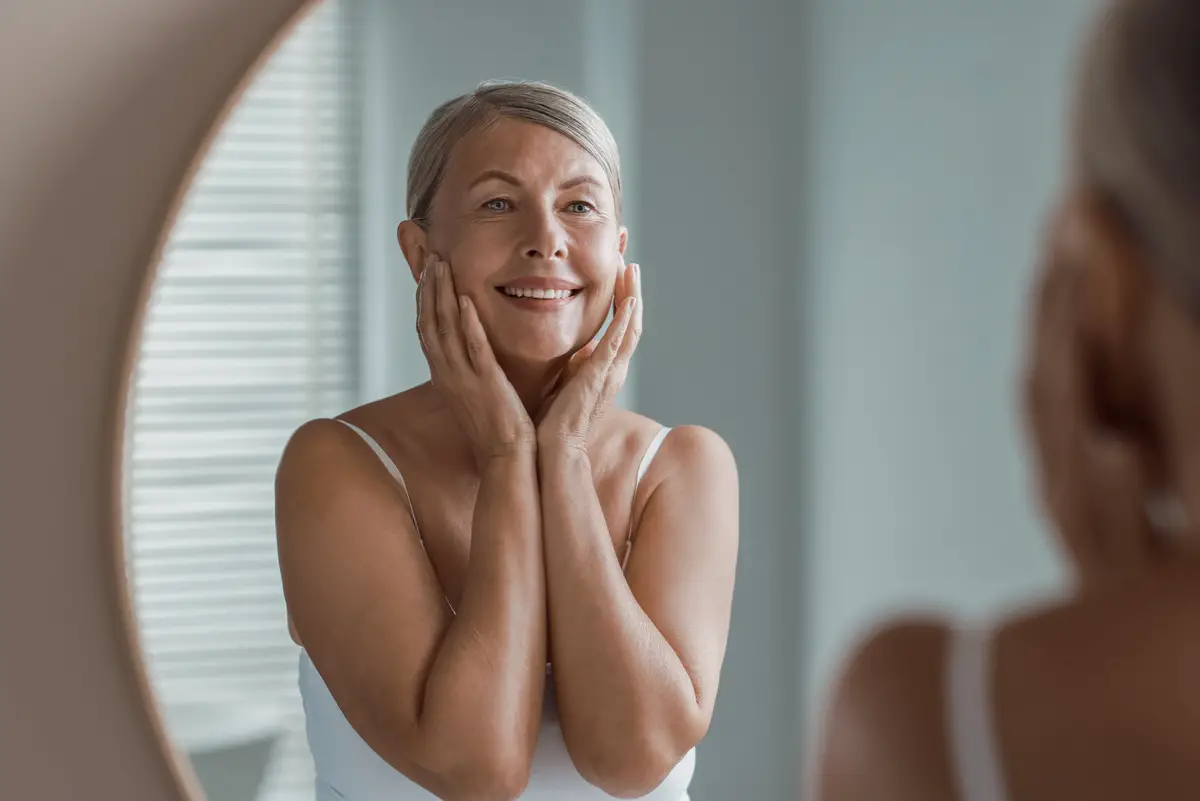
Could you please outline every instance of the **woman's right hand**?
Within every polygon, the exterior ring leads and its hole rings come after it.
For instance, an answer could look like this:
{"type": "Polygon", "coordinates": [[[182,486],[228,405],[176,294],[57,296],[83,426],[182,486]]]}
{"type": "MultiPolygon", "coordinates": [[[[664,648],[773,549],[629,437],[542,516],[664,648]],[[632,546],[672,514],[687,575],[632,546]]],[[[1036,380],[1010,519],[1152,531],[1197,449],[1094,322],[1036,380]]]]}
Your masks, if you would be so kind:
{"type": "Polygon", "coordinates": [[[432,384],[444,397],[469,441],[480,468],[495,458],[534,452],[536,448],[536,432],[529,416],[515,390],[495,359],[473,303],[467,296],[457,296],[448,264],[432,253],[427,259],[417,290],[417,330],[421,345],[430,367],[432,384]]]}

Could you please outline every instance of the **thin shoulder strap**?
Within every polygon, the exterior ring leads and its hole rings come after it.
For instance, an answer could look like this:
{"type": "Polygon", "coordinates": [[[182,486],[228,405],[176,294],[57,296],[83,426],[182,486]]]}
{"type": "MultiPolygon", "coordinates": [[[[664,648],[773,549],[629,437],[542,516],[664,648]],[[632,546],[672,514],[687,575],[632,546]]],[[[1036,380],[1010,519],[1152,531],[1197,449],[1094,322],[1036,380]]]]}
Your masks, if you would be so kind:
{"type": "Polygon", "coordinates": [[[957,782],[960,801],[1006,801],[1007,796],[993,718],[992,689],[992,630],[986,627],[962,627],[952,631],[946,665],[946,704],[950,763],[957,782]]]}
{"type": "MultiPolygon", "coordinates": [[[[663,426],[655,435],[647,447],[640,462],[635,482],[634,493],[635,500],[640,483],[670,430],[670,427],[663,426]]],[[[626,542],[625,552],[622,562],[622,570],[626,569],[632,552],[635,534],[633,517],[631,512],[630,524],[626,542]]]]}
{"type": "Polygon", "coordinates": [[[635,491],[644,476],[667,435],[671,429],[663,425],[656,434],[647,447],[639,466],[635,486],[635,491]]]}
{"type": "MultiPolygon", "coordinates": [[[[406,503],[408,507],[418,541],[428,557],[428,552],[416,518],[415,510],[406,484],[401,473],[395,463],[377,441],[360,428],[344,420],[335,418],[356,433],[374,452],[394,479],[403,493],[406,503]]],[[[443,598],[451,614],[456,614],[456,610],[443,590],[443,598]]]]}
{"type": "Polygon", "coordinates": [[[373,437],[355,425],[339,418],[335,418],[341,423],[355,432],[373,451],[396,482],[403,493],[415,527],[419,537],[420,534],[411,498],[402,474],[392,459],[373,437]]]}

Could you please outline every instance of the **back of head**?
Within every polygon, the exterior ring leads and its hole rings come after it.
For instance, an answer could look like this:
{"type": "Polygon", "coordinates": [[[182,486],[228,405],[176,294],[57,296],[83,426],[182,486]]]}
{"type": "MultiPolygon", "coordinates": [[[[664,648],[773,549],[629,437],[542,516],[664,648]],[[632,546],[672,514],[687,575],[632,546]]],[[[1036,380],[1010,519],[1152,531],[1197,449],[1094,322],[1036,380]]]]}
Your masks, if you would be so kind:
{"type": "Polygon", "coordinates": [[[1200,209],[1200,3],[1195,0],[1114,0],[1099,18],[1085,54],[1075,122],[1075,151],[1079,176],[1085,184],[1107,198],[1132,229],[1151,262],[1171,283],[1193,292],[1200,288],[1200,227],[1193,218],[1200,209]]]}
{"type": "Polygon", "coordinates": [[[428,225],[432,203],[456,144],[466,136],[503,118],[516,119],[544,126],[572,140],[590,154],[600,164],[611,186],[619,219],[621,204],[621,181],[618,149],[614,138],[599,114],[580,98],[567,91],[542,82],[520,81],[489,81],[481,84],[472,92],[449,100],[434,110],[419,134],[410,154],[407,187],[407,216],[423,227],[428,225]]]}

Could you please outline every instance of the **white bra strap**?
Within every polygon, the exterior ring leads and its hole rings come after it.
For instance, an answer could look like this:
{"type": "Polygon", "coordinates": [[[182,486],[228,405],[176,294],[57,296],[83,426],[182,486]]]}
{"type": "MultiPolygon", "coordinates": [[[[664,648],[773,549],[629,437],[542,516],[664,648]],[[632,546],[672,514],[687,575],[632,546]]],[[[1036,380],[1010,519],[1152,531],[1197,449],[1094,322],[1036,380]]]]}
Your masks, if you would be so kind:
{"type": "Polygon", "coordinates": [[[344,420],[334,418],[358,434],[361,439],[368,445],[384,465],[388,472],[398,484],[403,493],[419,538],[420,534],[411,498],[403,477],[396,464],[376,440],[360,428],[344,420]]]}
{"type": "Polygon", "coordinates": [[[1006,795],[993,717],[992,686],[991,629],[972,627],[952,630],[946,665],[946,707],[951,766],[957,780],[960,801],[1005,801],[1006,795]]]}
{"type": "Polygon", "coordinates": [[[639,466],[635,486],[635,494],[637,488],[662,444],[665,438],[671,429],[663,425],[656,434],[647,447],[639,466]]]}
{"type": "MultiPolygon", "coordinates": [[[[647,447],[641,460],[636,477],[634,492],[635,499],[640,483],[670,430],[670,427],[663,426],[655,435],[647,447]]],[[[622,571],[627,567],[633,549],[634,531],[633,518],[631,513],[630,524],[626,542],[625,552],[622,561],[622,571]]]]}
{"type": "MultiPolygon", "coordinates": [[[[374,452],[397,483],[404,495],[418,540],[423,550],[429,555],[418,524],[412,500],[402,475],[395,463],[374,438],[358,427],[344,420],[335,418],[359,435],[363,440],[374,452]]],[[[443,597],[451,614],[456,614],[456,610],[443,590],[443,597]]]]}

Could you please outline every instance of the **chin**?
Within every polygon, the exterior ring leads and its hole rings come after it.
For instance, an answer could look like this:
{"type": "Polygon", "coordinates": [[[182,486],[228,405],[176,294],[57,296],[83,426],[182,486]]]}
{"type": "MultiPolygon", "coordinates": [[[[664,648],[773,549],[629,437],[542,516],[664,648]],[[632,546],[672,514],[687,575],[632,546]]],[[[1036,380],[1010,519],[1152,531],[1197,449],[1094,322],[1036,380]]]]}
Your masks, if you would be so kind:
{"type": "Polygon", "coordinates": [[[566,343],[554,344],[547,343],[536,345],[526,344],[522,346],[503,349],[506,360],[517,361],[528,364],[547,364],[568,357],[578,349],[575,345],[566,343]]]}
{"type": "Polygon", "coordinates": [[[510,331],[508,337],[489,337],[498,359],[504,362],[518,362],[530,365],[546,364],[569,357],[587,343],[586,338],[581,342],[575,337],[563,336],[563,332],[548,335],[532,336],[527,332],[526,336],[520,336],[514,331],[510,331]]]}

